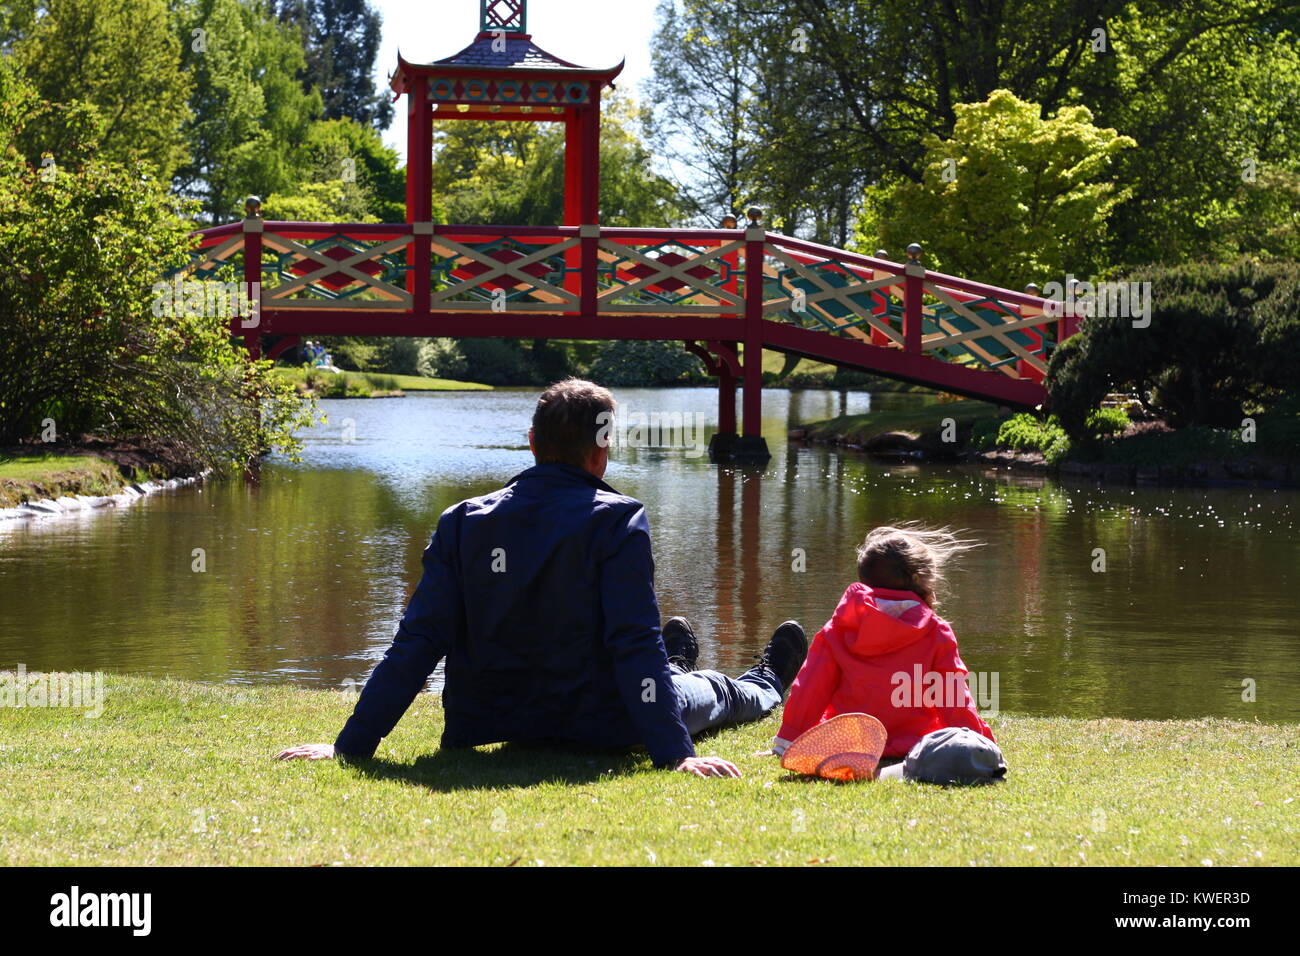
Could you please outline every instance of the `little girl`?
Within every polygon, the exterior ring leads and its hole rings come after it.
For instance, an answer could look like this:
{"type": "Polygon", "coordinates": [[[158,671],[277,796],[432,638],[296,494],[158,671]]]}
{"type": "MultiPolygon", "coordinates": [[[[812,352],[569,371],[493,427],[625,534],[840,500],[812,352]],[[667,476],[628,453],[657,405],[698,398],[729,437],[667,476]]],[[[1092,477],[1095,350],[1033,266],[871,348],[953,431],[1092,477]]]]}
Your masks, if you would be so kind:
{"type": "Polygon", "coordinates": [[[951,626],[932,611],[944,564],[955,554],[977,546],[944,530],[928,530],[912,523],[874,529],[857,551],[859,583],[848,585],[832,617],[817,635],[787,697],[782,724],[772,750],[781,755],[789,743],[809,728],[842,713],[868,713],[882,722],[888,734],[883,757],[902,757],[926,734],[945,727],[966,727],[994,740],[991,730],[978,714],[965,680],[968,671],[960,657],[951,626]]]}

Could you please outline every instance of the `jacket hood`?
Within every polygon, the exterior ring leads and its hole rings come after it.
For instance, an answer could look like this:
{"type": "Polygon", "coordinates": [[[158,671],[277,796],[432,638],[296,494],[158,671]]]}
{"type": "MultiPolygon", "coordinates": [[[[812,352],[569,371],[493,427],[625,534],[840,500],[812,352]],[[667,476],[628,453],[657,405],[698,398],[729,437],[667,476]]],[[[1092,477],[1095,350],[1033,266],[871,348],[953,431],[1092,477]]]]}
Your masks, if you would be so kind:
{"type": "Polygon", "coordinates": [[[869,587],[855,582],[846,589],[835,611],[830,623],[848,650],[858,656],[873,656],[891,653],[925,638],[933,633],[937,620],[933,611],[914,592],[869,587]]]}

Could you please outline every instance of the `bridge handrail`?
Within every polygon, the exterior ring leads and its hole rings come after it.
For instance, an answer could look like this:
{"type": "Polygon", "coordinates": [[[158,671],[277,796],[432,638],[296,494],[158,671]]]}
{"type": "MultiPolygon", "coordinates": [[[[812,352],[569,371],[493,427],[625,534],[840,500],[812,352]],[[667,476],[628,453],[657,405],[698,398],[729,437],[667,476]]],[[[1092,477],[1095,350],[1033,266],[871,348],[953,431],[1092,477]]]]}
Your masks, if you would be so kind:
{"type": "MultiPolygon", "coordinates": [[[[829,261],[860,275],[868,270],[873,278],[891,274],[905,281],[906,264],[845,250],[776,232],[764,232],[764,241],[806,264],[829,261]]],[[[393,238],[415,234],[415,223],[362,223],[261,220],[259,232],[299,240],[341,235],[362,238],[393,238]]],[[[616,242],[673,241],[706,247],[745,239],[746,229],[678,229],[658,227],[601,227],[599,238],[616,242]]],[[[926,269],[923,280],[962,300],[991,299],[1007,305],[1040,311],[1048,322],[1048,300],[1029,294],[926,269]]],[[[561,241],[581,237],[580,226],[531,226],[463,224],[431,224],[432,234],[466,240],[496,238],[537,239],[561,241]]],[[[243,220],[193,231],[202,250],[243,232],[247,223],[243,220]]]]}

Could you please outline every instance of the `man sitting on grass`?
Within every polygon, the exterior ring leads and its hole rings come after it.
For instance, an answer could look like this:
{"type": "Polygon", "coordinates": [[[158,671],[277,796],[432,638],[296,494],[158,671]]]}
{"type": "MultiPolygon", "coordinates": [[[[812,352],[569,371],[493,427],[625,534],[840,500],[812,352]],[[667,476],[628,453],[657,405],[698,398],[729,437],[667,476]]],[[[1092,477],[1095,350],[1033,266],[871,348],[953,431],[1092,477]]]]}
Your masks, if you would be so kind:
{"type": "Polygon", "coordinates": [[[537,463],[491,494],[464,501],[444,512],[423,558],[424,571],[390,648],[372,673],[336,743],[303,745],[280,752],[278,759],[368,758],[401,718],[441,659],[446,658],[442,747],[459,748],[498,742],[545,741],[602,748],[645,745],[655,765],[701,776],[741,776],[734,764],[716,757],[696,757],[691,737],[708,729],[759,719],[779,704],[807,654],[807,640],[798,623],[786,621],[776,631],[757,665],[735,680],[715,671],[694,671],[698,647],[690,624],[674,617],[661,630],[648,523],[642,503],[618,493],[602,481],[608,461],[606,435],[616,406],[610,392],[591,382],[571,378],[549,387],[538,400],[528,440],[537,463]]]}

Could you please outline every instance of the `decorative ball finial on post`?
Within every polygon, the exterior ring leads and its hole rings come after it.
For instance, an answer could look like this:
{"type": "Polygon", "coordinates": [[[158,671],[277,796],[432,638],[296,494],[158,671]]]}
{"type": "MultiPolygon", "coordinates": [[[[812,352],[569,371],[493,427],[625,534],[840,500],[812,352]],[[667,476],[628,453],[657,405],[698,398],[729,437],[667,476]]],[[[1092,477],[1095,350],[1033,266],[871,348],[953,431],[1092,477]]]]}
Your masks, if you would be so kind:
{"type": "Polygon", "coordinates": [[[720,228],[727,229],[736,229],[738,225],[737,217],[733,214],[729,213],[722,216],[720,224],[720,228]]]}
{"type": "Polygon", "coordinates": [[[920,264],[922,252],[922,248],[920,244],[913,242],[906,247],[906,252],[909,262],[913,263],[920,264]]]}
{"type": "Polygon", "coordinates": [[[262,202],[259,196],[254,195],[250,195],[246,198],[245,205],[245,218],[260,218],[262,214],[262,202]]]}
{"type": "Polygon", "coordinates": [[[877,258],[884,259],[888,259],[888,252],[883,248],[878,248],[873,255],[877,258]]]}
{"type": "Polygon", "coordinates": [[[760,226],[764,214],[762,209],[756,206],[749,206],[746,211],[746,215],[750,222],[751,226],[756,227],[760,226]]]}
{"type": "Polygon", "coordinates": [[[1025,286],[1023,291],[1028,295],[1039,296],[1040,292],[1039,286],[1035,283],[1031,282],[1025,286]]]}

